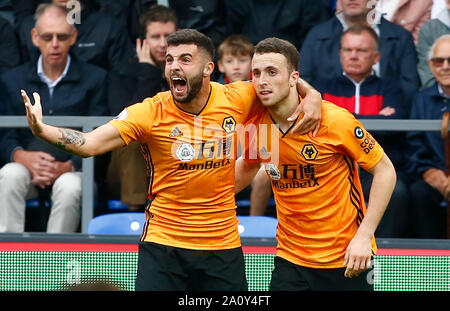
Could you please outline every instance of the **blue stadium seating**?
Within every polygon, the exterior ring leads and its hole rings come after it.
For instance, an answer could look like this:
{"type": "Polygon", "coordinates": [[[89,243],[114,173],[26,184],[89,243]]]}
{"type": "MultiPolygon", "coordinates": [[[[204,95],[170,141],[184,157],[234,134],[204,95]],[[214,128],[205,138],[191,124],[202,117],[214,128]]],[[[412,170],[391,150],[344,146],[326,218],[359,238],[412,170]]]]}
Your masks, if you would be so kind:
{"type": "Polygon", "coordinates": [[[106,234],[129,235],[141,235],[145,222],[145,213],[135,212],[127,212],[125,213],[115,213],[107,214],[95,217],[89,222],[87,230],[87,234],[106,234]]]}
{"type": "Polygon", "coordinates": [[[276,238],[276,231],[278,223],[277,219],[273,217],[265,216],[238,216],[239,223],[238,227],[239,233],[241,237],[269,238],[276,238]]]}
{"type": "MultiPolygon", "coordinates": [[[[123,234],[128,235],[141,235],[145,222],[145,213],[129,212],[123,213],[115,213],[107,214],[95,217],[88,223],[87,234],[115,234],[119,235],[123,234]]],[[[267,216],[238,216],[239,223],[238,227],[239,233],[241,237],[270,238],[276,238],[276,230],[278,222],[276,218],[267,216]]]]}

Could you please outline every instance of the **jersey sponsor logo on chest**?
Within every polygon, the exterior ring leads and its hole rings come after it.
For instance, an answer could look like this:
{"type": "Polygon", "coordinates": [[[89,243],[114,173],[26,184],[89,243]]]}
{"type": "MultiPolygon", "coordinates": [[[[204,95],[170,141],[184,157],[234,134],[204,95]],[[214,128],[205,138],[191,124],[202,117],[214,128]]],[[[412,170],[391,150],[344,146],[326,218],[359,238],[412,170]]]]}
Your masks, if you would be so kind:
{"type": "Polygon", "coordinates": [[[171,154],[173,159],[184,162],[188,162],[193,160],[210,159],[221,159],[233,157],[234,151],[234,133],[236,123],[231,116],[223,119],[223,124],[204,124],[201,117],[194,117],[193,124],[183,123],[176,124],[169,129],[167,136],[173,139],[171,146],[171,154]]]}
{"type": "Polygon", "coordinates": [[[279,189],[302,188],[308,188],[312,187],[319,186],[319,178],[315,176],[315,166],[313,163],[303,164],[282,164],[278,167],[271,163],[265,164],[266,171],[272,180],[272,184],[275,188],[279,189]]]}
{"type": "MultiPolygon", "coordinates": [[[[312,162],[316,159],[319,152],[314,144],[304,144],[301,148],[300,155],[296,156],[298,163],[282,163],[278,165],[271,162],[269,163],[265,163],[265,169],[270,178],[273,186],[278,189],[303,188],[307,188],[319,186],[319,179],[316,175],[316,163],[312,162]]],[[[260,151],[261,154],[262,151],[267,152],[266,148],[264,146],[260,151]]],[[[283,158],[283,154],[279,155],[283,158]]]]}
{"type": "Polygon", "coordinates": [[[189,162],[195,159],[198,160],[206,159],[204,160],[215,159],[231,159],[234,152],[233,136],[224,138],[224,140],[216,139],[205,141],[204,142],[186,143],[181,141],[177,143],[172,144],[172,155],[175,160],[179,160],[183,162],[189,162]]]}

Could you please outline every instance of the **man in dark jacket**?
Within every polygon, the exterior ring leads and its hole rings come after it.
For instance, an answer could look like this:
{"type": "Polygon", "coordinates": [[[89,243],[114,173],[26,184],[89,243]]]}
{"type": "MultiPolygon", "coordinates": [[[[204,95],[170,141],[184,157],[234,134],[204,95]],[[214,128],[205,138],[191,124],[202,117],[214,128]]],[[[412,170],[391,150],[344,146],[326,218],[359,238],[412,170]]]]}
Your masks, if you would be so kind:
{"type": "MultiPolygon", "coordinates": [[[[81,60],[101,67],[107,70],[114,68],[122,61],[134,55],[133,50],[133,46],[129,38],[126,26],[122,22],[111,15],[106,13],[95,11],[89,1],[81,1],[79,20],[77,19],[73,8],[69,10],[70,15],[78,32],[77,41],[72,48],[71,52],[81,60]]],[[[35,20],[33,16],[27,16],[18,27],[18,30],[24,61],[35,61],[39,55],[39,51],[34,45],[31,39],[30,32],[34,26],[35,20]]],[[[52,2],[66,9],[67,1],[61,1],[53,0],[52,2]]]]}
{"type": "Polygon", "coordinates": [[[19,65],[21,60],[20,50],[19,46],[19,42],[13,27],[6,19],[0,17],[0,74],[5,72],[19,65]]]}
{"type": "Polygon", "coordinates": [[[228,33],[233,34],[245,34],[255,45],[260,41],[268,37],[276,37],[287,40],[300,49],[305,38],[309,30],[314,26],[325,21],[331,17],[330,12],[321,1],[311,0],[280,0],[276,1],[270,0],[225,0],[227,16],[228,33]]]}
{"type": "MultiPolygon", "coordinates": [[[[380,58],[379,46],[377,34],[370,26],[357,25],[349,28],[342,34],[341,42],[340,61],[344,72],[329,79],[318,80],[314,86],[322,93],[324,100],[328,100],[348,110],[358,118],[371,119],[408,119],[410,105],[405,101],[400,84],[396,81],[382,79],[376,76],[373,72],[372,66],[378,62],[380,58]]],[[[373,133],[374,138],[379,142],[394,165],[397,175],[396,185],[387,209],[376,231],[376,237],[391,238],[407,238],[407,210],[409,202],[409,198],[405,163],[407,158],[406,148],[405,132],[378,131],[373,133]]],[[[360,169],[360,175],[365,197],[368,198],[373,176],[360,169]]]]}
{"type": "MultiPolygon", "coordinates": [[[[37,61],[26,63],[2,75],[1,79],[7,90],[7,109],[9,115],[23,115],[20,90],[22,89],[28,92],[39,92],[47,104],[43,108],[43,113],[50,115],[77,115],[82,116],[107,115],[105,87],[106,73],[103,69],[84,63],[69,55],[69,49],[76,41],[77,29],[67,23],[65,10],[53,4],[43,4],[38,7],[36,27],[32,31],[33,43],[39,48],[41,55],[37,61]]],[[[77,172],[82,164],[80,158],[68,155],[34,137],[27,129],[8,129],[2,139],[2,150],[0,154],[5,162],[9,162],[0,169],[0,232],[23,232],[25,220],[25,203],[26,199],[51,193],[52,206],[47,226],[47,232],[75,232],[78,228],[80,216],[81,190],[81,173],[77,172]]]]}
{"type": "Polygon", "coordinates": [[[382,78],[400,81],[405,95],[411,100],[414,94],[421,84],[417,71],[417,56],[412,34],[403,28],[382,18],[378,20],[373,20],[372,10],[368,4],[368,0],[342,0],[343,11],[326,22],[318,25],[311,29],[306,38],[302,47],[299,68],[300,76],[311,83],[318,78],[329,78],[342,74],[342,67],[339,60],[340,38],[343,31],[355,24],[370,24],[379,35],[381,58],[379,64],[374,66],[375,74],[382,78]]]}
{"type": "MultiPolygon", "coordinates": [[[[446,173],[445,150],[445,144],[439,132],[409,132],[407,136],[409,146],[410,158],[409,173],[417,179],[410,187],[411,199],[411,213],[413,217],[412,227],[416,230],[414,238],[445,238],[446,210],[442,203],[450,198],[450,180],[446,173]]],[[[428,63],[437,83],[417,93],[414,99],[410,119],[442,119],[444,113],[450,111],[450,35],[443,35],[435,41],[430,50],[428,63]]]]}
{"type": "Polygon", "coordinates": [[[180,29],[184,29],[189,28],[198,30],[212,39],[216,49],[222,41],[227,37],[226,14],[225,5],[229,0],[185,0],[181,1],[177,0],[168,0],[169,7],[175,10],[178,20],[178,25],[180,29]]]}

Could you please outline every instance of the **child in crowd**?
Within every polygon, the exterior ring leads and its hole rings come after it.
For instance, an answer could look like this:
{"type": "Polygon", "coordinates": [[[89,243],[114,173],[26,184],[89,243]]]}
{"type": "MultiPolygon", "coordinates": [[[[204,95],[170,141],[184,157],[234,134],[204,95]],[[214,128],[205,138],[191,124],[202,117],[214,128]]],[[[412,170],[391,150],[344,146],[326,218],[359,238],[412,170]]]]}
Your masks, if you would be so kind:
{"type": "Polygon", "coordinates": [[[254,51],[254,46],[245,35],[231,35],[224,40],[220,45],[218,49],[218,68],[221,74],[218,80],[219,83],[225,84],[237,81],[251,80],[251,63],[254,51]]]}

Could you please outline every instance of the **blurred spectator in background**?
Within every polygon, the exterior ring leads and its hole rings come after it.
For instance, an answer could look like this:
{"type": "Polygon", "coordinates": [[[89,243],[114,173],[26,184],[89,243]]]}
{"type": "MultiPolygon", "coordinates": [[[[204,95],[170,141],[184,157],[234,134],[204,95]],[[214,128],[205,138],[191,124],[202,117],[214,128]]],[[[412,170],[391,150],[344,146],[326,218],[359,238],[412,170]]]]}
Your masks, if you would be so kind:
{"type": "Polygon", "coordinates": [[[430,70],[428,59],[428,54],[431,46],[435,41],[438,38],[445,34],[450,34],[450,0],[445,0],[446,7],[437,14],[436,18],[432,19],[424,24],[420,29],[417,47],[417,51],[419,60],[418,67],[418,71],[422,84],[422,88],[426,88],[432,86],[436,82],[434,77],[430,70]]]}
{"type": "Polygon", "coordinates": [[[0,74],[19,65],[21,62],[19,42],[13,27],[7,20],[0,17],[0,74]]]}
{"type": "MultiPolygon", "coordinates": [[[[50,116],[63,115],[94,116],[105,115],[107,111],[105,87],[106,73],[103,69],[82,62],[69,54],[70,47],[77,41],[77,30],[67,22],[65,9],[53,4],[41,4],[36,11],[36,27],[31,31],[32,40],[41,53],[37,61],[29,62],[3,74],[1,78],[7,89],[7,109],[9,115],[23,115],[23,107],[20,91],[22,89],[30,93],[39,92],[47,104],[43,108],[45,114],[50,116]]],[[[28,129],[8,129],[2,139],[2,150],[0,154],[5,162],[9,162],[0,171],[0,232],[23,232],[25,220],[25,200],[33,197],[48,198],[49,192],[53,203],[47,225],[47,232],[57,233],[64,232],[75,232],[79,227],[81,196],[81,173],[77,172],[81,166],[81,158],[69,155],[33,136],[28,129]]]]}
{"type": "MultiPolygon", "coordinates": [[[[3,116],[7,114],[6,102],[4,99],[6,98],[7,94],[4,84],[3,84],[0,79],[0,116],[3,116]]],[[[1,132],[4,131],[4,128],[0,128],[0,142],[1,140],[1,132]]]]}
{"type": "Polygon", "coordinates": [[[330,12],[322,2],[322,0],[280,0],[276,1],[270,0],[228,0],[225,2],[226,8],[227,26],[228,28],[227,32],[231,34],[243,34],[247,36],[253,44],[257,44],[259,41],[268,37],[276,37],[290,41],[299,49],[302,45],[308,31],[315,25],[325,21],[331,17],[330,12]]]}
{"type": "Polygon", "coordinates": [[[321,78],[329,78],[342,74],[342,68],[339,57],[340,34],[349,27],[356,24],[370,24],[379,35],[381,59],[374,67],[375,74],[384,79],[396,80],[400,82],[405,95],[410,101],[420,84],[417,69],[417,55],[412,35],[402,27],[388,21],[382,17],[378,20],[374,20],[375,14],[369,14],[373,9],[368,8],[368,0],[342,0],[343,11],[326,22],[312,28],[306,38],[301,51],[299,70],[302,77],[313,85],[315,80],[321,78]]]}
{"type": "Polygon", "coordinates": [[[12,0],[0,0],[0,17],[6,19],[13,27],[14,23],[14,14],[12,6],[12,0]]]}
{"type": "MultiPolygon", "coordinates": [[[[446,208],[442,205],[443,201],[450,199],[450,185],[449,178],[446,173],[446,165],[445,142],[441,137],[440,133],[435,131],[412,131],[407,134],[407,141],[409,145],[410,161],[409,173],[416,179],[410,186],[411,204],[411,213],[413,217],[412,227],[415,231],[413,238],[446,238],[446,208]]],[[[434,42],[429,52],[428,63],[436,81],[432,86],[417,93],[413,103],[410,119],[442,119],[444,113],[450,111],[450,35],[443,35],[434,42]]]]}
{"type": "MultiPolygon", "coordinates": [[[[108,100],[111,112],[116,116],[126,107],[142,101],[146,98],[154,96],[158,92],[168,90],[168,86],[163,73],[164,71],[167,46],[167,37],[177,29],[177,17],[173,9],[164,6],[156,5],[151,7],[140,16],[140,20],[143,31],[145,37],[136,39],[136,51],[137,57],[122,63],[109,75],[108,100]]],[[[123,148],[111,152],[111,161],[108,168],[107,176],[108,196],[115,199],[119,193],[122,203],[128,205],[129,211],[142,211],[147,200],[148,180],[146,172],[146,165],[138,142],[134,142],[123,148]]]]}
{"type": "MultiPolygon", "coordinates": [[[[357,25],[349,28],[342,34],[340,54],[340,60],[343,69],[343,73],[332,78],[318,81],[315,86],[322,94],[324,100],[330,101],[354,114],[356,118],[373,119],[408,119],[410,104],[405,102],[400,84],[396,81],[381,79],[374,74],[372,66],[380,60],[378,36],[371,26],[357,25]]],[[[397,182],[387,209],[376,231],[376,236],[386,238],[399,238],[406,237],[408,198],[409,198],[405,163],[407,159],[406,152],[407,146],[404,132],[375,131],[372,135],[383,148],[396,168],[397,182]]],[[[363,170],[359,171],[365,199],[369,197],[372,180],[372,175],[363,170]]]]}
{"type": "MultiPolygon", "coordinates": [[[[430,19],[433,0],[377,0],[375,8],[377,12],[383,16],[387,20],[403,27],[407,30],[411,32],[414,38],[414,42],[417,43],[419,30],[422,25],[430,19]]],[[[342,12],[342,7],[341,0],[338,0],[336,13],[342,12]]],[[[367,5],[371,6],[370,1],[367,5]]],[[[373,5],[371,9],[373,10],[373,5]]]]}
{"type": "Polygon", "coordinates": [[[224,40],[219,46],[218,51],[218,67],[221,74],[217,82],[224,84],[231,83],[237,81],[244,81],[251,80],[251,63],[254,51],[254,46],[245,35],[231,35],[224,40]]]}
{"type": "MultiPolygon", "coordinates": [[[[5,98],[7,97],[7,93],[4,84],[0,81],[0,117],[3,116],[5,116],[7,114],[7,110],[5,98]]],[[[2,138],[6,131],[6,128],[1,128],[0,126],[0,143],[2,140],[2,138]]],[[[0,155],[0,168],[4,166],[6,163],[0,155]]]]}
{"type": "MultiPolygon", "coordinates": [[[[158,1],[154,0],[130,0],[131,3],[129,9],[127,18],[128,30],[131,41],[135,43],[136,39],[143,35],[142,28],[139,19],[142,14],[151,6],[157,4],[158,1]]],[[[109,0],[101,0],[101,2],[108,2],[112,2],[109,0]]]]}
{"type": "Polygon", "coordinates": [[[211,38],[216,48],[217,48],[222,41],[227,37],[226,15],[225,4],[231,0],[168,0],[169,7],[175,10],[178,18],[178,27],[181,29],[195,29],[201,32],[211,38]]]}
{"type": "MultiPolygon", "coordinates": [[[[133,46],[129,38],[126,25],[112,15],[97,11],[95,1],[89,0],[82,0],[79,6],[74,5],[74,1],[64,0],[53,0],[52,2],[66,9],[69,15],[78,31],[77,41],[72,48],[71,52],[81,60],[101,67],[108,70],[117,66],[120,62],[134,56],[133,46]],[[77,8],[81,8],[81,13],[77,13],[77,8]]],[[[30,31],[33,27],[35,22],[32,16],[26,16],[18,26],[18,30],[24,61],[36,60],[39,55],[39,51],[33,44],[31,40],[30,31]]]]}
{"type": "Polygon", "coordinates": [[[322,2],[325,7],[330,14],[330,17],[334,15],[336,10],[337,0],[322,0],[322,2]]]}
{"type": "Polygon", "coordinates": [[[50,0],[11,0],[11,4],[13,9],[14,19],[14,23],[17,28],[22,22],[22,21],[28,17],[33,15],[38,5],[42,3],[47,3],[52,1],[50,0]]]}
{"type": "MultiPolygon", "coordinates": [[[[128,17],[131,7],[134,2],[143,2],[139,0],[113,0],[115,1],[107,0],[90,0],[93,2],[95,1],[98,6],[98,11],[105,12],[112,15],[124,25],[128,26],[128,17]]],[[[156,0],[153,0],[151,2],[155,4],[156,0]]]]}

